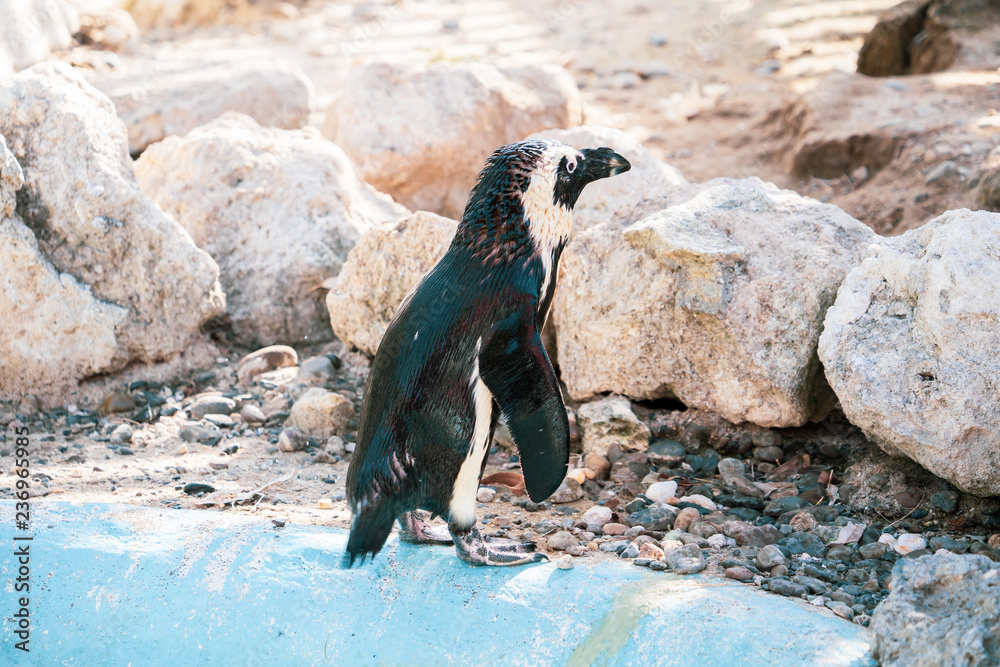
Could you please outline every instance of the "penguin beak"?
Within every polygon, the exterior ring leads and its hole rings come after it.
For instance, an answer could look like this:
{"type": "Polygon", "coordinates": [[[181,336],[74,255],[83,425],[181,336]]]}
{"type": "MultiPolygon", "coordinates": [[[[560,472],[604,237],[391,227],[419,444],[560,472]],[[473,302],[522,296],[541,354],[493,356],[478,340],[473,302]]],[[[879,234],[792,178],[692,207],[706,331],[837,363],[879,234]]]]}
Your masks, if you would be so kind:
{"type": "Polygon", "coordinates": [[[596,180],[611,177],[629,171],[631,167],[630,163],[624,157],[607,147],[592,149],[582,149],[580,153],[584,154],[585,169],[588,180],[596,180]]]}

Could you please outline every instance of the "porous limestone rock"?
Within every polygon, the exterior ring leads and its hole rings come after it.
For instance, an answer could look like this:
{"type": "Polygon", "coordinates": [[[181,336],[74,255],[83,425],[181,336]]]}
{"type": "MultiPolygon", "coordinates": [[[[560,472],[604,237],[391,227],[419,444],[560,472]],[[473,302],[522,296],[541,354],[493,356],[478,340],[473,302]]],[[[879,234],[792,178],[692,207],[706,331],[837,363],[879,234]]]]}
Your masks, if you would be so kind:
{"type": "Polygon", "coordinates": [[[658,159],[636,140],[621,130],[607,127],[586,125],[573,128],[547,130],[533,134],[529,138],[542,138],[556,140],[577,148],[588,148],[609,147],[625,157],[631,164],[630,170],[613,178],[601,180],[586,186],[573,209],[573,235],[603,222],[620,210],[643,200],[661,196],[675,187],[687,185],[687,181],[676,168],[658,159]]]}
{"type": "Polygon", "coordinates": [[[0,134],[0,219],[4,219],[13,215],[16,207],[16,193],[24,184],[23,170],[12,153],[8,149],[5,138],[0,134]]]}
{"type": "Polygon", "coordinates": [[[0,80],[47,58],[52,51],[69,48],[73,42],[73,35],[79,28],[79,18],[76,11],[64,0],[0,0],[0,80]]]}
{"type": "Polygon", "coordinates": [[[620,396],[611,396],[607,398],[582,405],[577,410],[577,420],[582,432],[582,448],[584,455],[595,454],[605,456],[612,445],[617,445],[622,449],[628,451],[644,451],[648,448],[650,432],[647,426],[635,415],[627,398],[620,396]]]}
{"type": "Polygon", "coordinates": [[[249,345],[296,342],[329,338],[328,317],[319,288],[326,278],[338,274],[348,253],[362,234],[380,224],[400,219],[408,211],[365,183],[342,150],[322,138],[315,129],[285,130],[262,128],[251,117],[229,112],[181,138],[171,137],[149,147],[136,163],[136,174],[145,192],[184,226],[199,245],[218,259],[228,300],[227,311],[237,339],[249,345]]]}
{"type": "Polygon", "coordinates": [[[900,559],[894,567],[890,594],[872,614],[872,655],[885,667],[988,667],[1000,664],[1000,565],[983,555],[961,555],[940,549],[936,554],[900,559]]]}
{"type": "Polygon", "coordinates": [[[0,395],[12,398],[30,392],[48,402],[63,397],[84,377],[115,372],[133,361],[150,362],[171,359],[189,347],[203,324],[223,310],[225,298],[218,284],[218,267],[208,254],[196,247],[187,233],[140,192],[126,148],[125,129],[110,102],[66,64],[47,61],[21,72],[0,84],[0,131],[23,170],[24,185],[17,191],[15,215],[5,220],[0,265],[19,269],[4,272],[0,309],[5,351],[0,379],[0,395]]]}
{"type": "Polygon", "coordinates": [[[457,222],[428,212],[420,211],[395,223],[387,224],[366,233],[350,252],[342,270],[333,283],[327,296],[327,305],[333,330],[339,339],[369,354],[374,354],[385,331],[406,295],[446,252],[457,229],[457,222]]]}
{"type": "Polygon", "coordinates": [[[669,196],[642,202],[578,236],[569,245],[562,258],[560,283],[554,299],[559,365],[570,396],[579,401],[609,390],[640,400],[674,396],[689,406],[716,412],[732,423],[747,421],[770,427],[795,426],[825,415],[834,403],[815,352],[823,317],[847,271],[852,267],[874,232],[839,209],[752,178],[743,180],[717,179],[701,185],[678,189],[669,196]]]}
{"type": "Polygon", "coordinates": [[[849,273],[828,313],[818,348],[827,377],[849,419],[888,454],[907,456],[967,492],[982,495],[1000,495],[1000,394],[996,391],[1000,370],[1000,306],[995,287],[1000,284],[1000,213],[963,210],[951,211],[900,237],[879,238],[869,248],[863,262],[849,273]]]}
{"type": "Polygon", "coordinates": [[[492,151],[542,129],[577,126],[582,120],[582,98],[571,76],[560,67],[534,65],[499,69],[483,62],[439,62],[428,65],[375,63],[356,68],[339,98],[328,109],[324,135],[336,142],[358,164],[367,182],[410,208],[436,212],[452,218],[460,218],[476,176],[492,151]]]}
{"type": "Polygon", "coordinates": [[[246,114],[263,126],[295,130],[307,124],[315,93],[312,82],[299,67],[290,63],[272,60],[223,63],[184,62],[179,65],[168,65],[152,62],[120,72],[116,71],[92,75],[91,82],[111,99],[129,131],[129,151],[136,155],[149,145],[172,135],[181,136],[229,111],[246,114]]]}

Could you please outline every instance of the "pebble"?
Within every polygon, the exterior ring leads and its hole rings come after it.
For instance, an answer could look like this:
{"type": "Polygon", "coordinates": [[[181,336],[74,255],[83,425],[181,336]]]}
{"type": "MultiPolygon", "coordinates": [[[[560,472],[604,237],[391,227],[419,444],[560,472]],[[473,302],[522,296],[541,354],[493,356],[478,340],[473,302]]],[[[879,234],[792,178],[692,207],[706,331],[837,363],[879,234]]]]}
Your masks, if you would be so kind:
{"type": "Polygon", "coordinates": [[[854,554],[854,550],[850,546],[844,545],[835,545],[830,547],[825,557],[832,560],[836,560],[844,562],[849,562],[854,554]]]}
{"type": "Polygon", "coordinates": [[[651,484],[646,491],[645,495],[653,502],[665,503],[668,499],[676,496],[678,486],[675,481],[664,481],[651,484]]]}
{"type": "Polygon", "coordinates": [[[133,435],[133,429],[127,424],[120,424],[112,431],[109,437],[109,442],[112,444],[123,444],[131,442],[133,435]]]}
{"type": "Polygon", "coordinates": [[[288,346],[280,345],[275,345],[259,349],[245,356],[238,362],[237,369],[238,380],[242,385],[247,385],[257,376],[263,373],[272,371],[280,368],[296,366],[298,362],[298,356],[294,349],[288,346]]]}
{"type": "Polygon", "coordinates": [[[657,466],[661,466],[676,467],[683,461],[687,454],[682,444],[675,440],[657,440],[650,443],[646,453],[651,463],[657,466]]]}
{"type": "Polygon", "coordinates": [[[744,567],[740,566],[726,568],[724,571],[725,576],[732,579],[743,582],[749,581],[753,579],[754,575],[751,571],[744,567]]]}
{"type": "Polygon", "coordinates": [[[831,608],[834,614],[849,621],[854,619],[854,612],[851,608],[844,604],[836,604],[831,608]]]}
{"type": "Polygon", "coordinates": [[[757,557],[757,567],[762,570],[766,571],[770,571],[777,566],[786,564],[787,560],[780,548],[772,544],[762,547],[759,551],[757,557]]]}
{"type": "Polygon", "coordinates": [[[854,596],[841,590],[834,590],[828,595],[832,600],[841,602],[849,606],[853,606],[856,602],[854,596]]]}
{"type": "Polygon", "coordinates": [[[925,179],[925,183],[929,185],[950,179],[959,176],[959,170],[953,161],[944,161],[930,170],[925,179]]]}
{"type": "Polygon", "coordinates": [[[105,416],[112,414],[132,411],[136,408],[136,404],[133,398],[129,394],[122,392],[114,392],[106,397],[99,405],[97,410],[100,415],[105,416]]]}
{"type": "Polygon", "coordinates": [[[561,504],[571,503],[583,498],[585,494],[580,483],[571,477],[567,476],[554,493],[549,498],[550,503],[561,504]]]}
{"type": "Polygon", "coordinates": [[[761,461],[774,462],[778,462],[783,458],[784,454],[783,450],[779,447],[758,447],[753,450],[754,458],[761,461]]]}
{"type": "Polygon", "coordinates": [[[935,551],[942,549],[960,554],[969,550],[969,543],[964,542],[952,539],[945,536],[930,538],[929,542],[930,548],[935,551]]]}
{"type": "Polygon", "coordinates": [[[990,536],[987,543],[991,548],[996,550],[1000,550],[1000,534],[995,534],[990,536]]]}
{"type": "Polygon", "coordinates": [[[211,493],[215,491],[215,487],[208,484],[196,482],[187,483],[183,488],[183,492],[188,495],[195,495],[201,493],[211,493]]]}
{"type": "Polygon", "coordinates": [[[550,549],[561,551],[565,551],[572,547],[577,546],[579,543],[570,531],[560,531],[555,533],[547,538],[547,544],[550,549]]]}
{"type": "Polygon", "coordinates": [[[793,516],[789,522],[789,524],[795,532],[800,532],[805,533],[811,531],[816,528],[818,523],[814,517],[810,514],[805,512],[801,512],[793,516]]]}
{"type": "Polygon", "coordinates": [[[539,535],[548,535],[557,532],[560,528],[550,520],[544,519],[534,524],[533,528],[539,535]]]}
{"type": "Polygon", "coordinates": [[[565,549],[566,553],[572,556],[577,557],[582,556],[589,549],[582,545],[577,544],[568,547],[565,549]]]}
{"type": "Polygon", "coordinates": [[[284,452],[293,452],[305,450],[308,445],[309,439],[307,435],[297,428],[293,427],[289,427],[282,430],[279,436],[278,443],[279,449],[284,452]]]}
{"type": "Polygon", "coordinates": [[[730,458],[726,458],[719,461],[718,466],[719,473],[722,475],[743,475],[745,472],[744,463],[738,459],[730,458]]]}
{"type": "Polygon", "coordinates": [[[719,550],[726,547],[736,546],[736,542],[731,538],[729,538],[721,534],[717,534],[707,537],[707,543],[712,549],[719,550]]]}
{"type": "Polygon", "coordinates": [[[131,448],[125,446],[121,446],[117,451],[118,455],[133,455],[134,453],[131,448]]]}
{"type": "Polygon", "coordinates": [[[661,560],[655,560],[650,562],[648,566],[650,570],[655,570],[660,571],[668,569],[668,564],[661,560]]]}
{"type": "Polygon", "coordinates": [[[895,552],[904,555],[927,547],[927,542],[921,535],[910,533],[900,533],[898,537],[894,539],[888,534],[883,535],[879,540],[888,544],[893,548],[895,552]]]}
{"type": "Polygon", "coordinates": [[[609,522],[603,526],[603,531],[605,535],[612,536],[624,535],[627,529],[627,528],[624,524],[609,522]]]}
{"type": "Polygon", "coordinates": [[[697,505],[710,511],[716,511],[717,509],[715,502],[703,495],[699,494],[691,494],[683,497],[683,501],[697,505]]]}
{"type": "Polygon", "coordinates": [[[497,494],[495,490],[489,487],[479,487],[477,494],[477,501],[483,503],[489,503],[493,501],[497,494]]]}
{"type": "Polygon", "coordinates": [[[626,548],[629,543],[624,540],[616,540],[618,541],[604,542],[600,543],[598,547],[600,551],[612,553],[618,553],[626,548]]]}
{"type": "Polygon", "coordinates": [[[780,579],[771,579],[769,583],[769,588],[771,591],[785,596],[801,598],[807,594],[807,590],[805,586],[788,580],[780,579]]]}
{"type": "Polygon", "coordinates": [[[613,513],[611,509],[603,506],[595,505],[586,511],[581,517],[581,521],[588,525],[593,524],[602,527],[612,519],[613,513]]]}
{"type": "Polygon", "coordinates": [[[786,565],[778,565],[771,569],[770,573],[772,577],[782,577],[788,575],[788,569],[786,565]]]}
{"type": "Polygon", "coordinates": [[[675,520],[675,514],[672,510],[664,508],[648,508],[631,514],[628,519],[629,523],[634,526],[641,526],[647,530],[654,531],[665,531],[671,528],[675,520]]]}
{"type": "Polygon", "coordinates": [[[943,511],[950,514],[957,508],[959,497],[956,491],[948,490],[931,495],[930,500],[931,504],[943,511]]]}
{"type": "Polygon", "coordinates": [[[235,421],[228,415],[214,414],[210,414],[205,416],[204,420],[222,428],[230,428],[235,425],[235,421]]]}
{"type": "Polygon", "coordinates": [[[241,409],[240,414],[244,421],[248,423],[264,423],[266,420],[266,416],[262,410],[258,406],[251,404],[244,404],[241,409]]]}
{"type": "Polygon", "coordinates": [[[574,559],[572,555],[566,554],[556,559],[555,563],[556,567],[562,570],[568,570],[574,568],[574,559]]]}
{"type": "Polygon", "coordinates": [[[704,568],[705,562],[700,547],[695,544],[687,544],[680,547],[671,549],[665,549],[664,552],[663,560],[675,574],[690,574],[699,572],[704,568]]]}
{"type": "Polygon", "coordinates": [[[660,547],[650,542],[643,542],[640,547],[638,556],[642,558],[648,558],[654,560],[661,560],[664,552],[660,547]]]}
{"type": "Polygon", "coordinates": [[[328,498],[321,498],[318,502],[318,509],[328,510],[333,508],[333,503],[332,499],[328,498]]]}
{"type": "Polygon", "coordinates": [[[881,558],[890,548],[888,544],[880,541],[860,546],[858,550],[859,553],[863,559],[872,559],[876,560],[881,558]]]}
{"type": "Polygon", "coordinates": [[[700,519],[700,514],[698,510],[694,508],[689,507],[681,510],[677,515],[672,526],[677,530],[686,531],[690,526],[693,523],[700,519]]]}
{"type": "Polygon", "coordinates": [[[592,452],[585,455],[583,462],[586,468],[593,471],[595,475],[595,479],[602,480],[607,479],[611,469],[611,463],[604,456],[592,452]]]}
{"type": "Polygon", "coordinates": [[[628,545],[625,549],[620,552],[619,557],[627,559],[633,559],[639,556],[640,548],[633,542],[628,545]]]}
{"type": "Polygon", "coordinates": [[[807,504],[797,496],[785,496],[768,502],[764,505],[763,512],[766,516],[777,517],[786,512],[798,510],[805,508],[807,504]]]}
{"type": "Polygon", "coordinates": [[[182,428],[179,433],[179,437],[186,442],[196,442],[212,446],[216,445],[222,438],[222,433],[217,428],[198,425],[189,425],[182,428]]]}
{"type": "Polygon", "coordinates": [[[221,396],[204,396],[197,399],[188,406],[186,410],[193,420],[199,420],[204,418],[208,415],[230,415],[236,408],[236,402],[232,399],[221,396]]]}
{"type": "Polygon", "coordinates": [[[315,381],[324,382],[335,378],[335,369],[333,364],[329,358],[325,356],[318,356],[316,357],[311,357],[303,361],[299,367],[298,374],[298,379],[305,382],[315,381]]]}

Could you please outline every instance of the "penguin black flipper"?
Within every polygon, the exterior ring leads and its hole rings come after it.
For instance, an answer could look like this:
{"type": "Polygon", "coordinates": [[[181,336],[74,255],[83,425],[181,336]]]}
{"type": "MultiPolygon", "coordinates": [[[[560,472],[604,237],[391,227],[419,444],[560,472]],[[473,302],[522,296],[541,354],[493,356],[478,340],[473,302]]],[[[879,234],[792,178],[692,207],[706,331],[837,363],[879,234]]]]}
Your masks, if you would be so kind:
{"type": "Polygon", "coordinates": [[[532,309],[520,308],[494,325],[491,337],[479,354],[480,375],[506,419],[509,430],[518,449],[526,491],[533,502],[540,502],[556,491],[567,473],[569,456],[569,426],[565,408],[556,376],[543,346],[532,309]]]}

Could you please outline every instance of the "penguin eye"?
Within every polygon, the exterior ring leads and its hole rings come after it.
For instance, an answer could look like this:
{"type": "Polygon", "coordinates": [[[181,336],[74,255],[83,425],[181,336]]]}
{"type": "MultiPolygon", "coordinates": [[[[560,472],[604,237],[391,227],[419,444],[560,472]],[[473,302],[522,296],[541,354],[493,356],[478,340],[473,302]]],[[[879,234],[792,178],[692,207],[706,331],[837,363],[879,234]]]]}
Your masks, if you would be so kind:
{"type": "Polygon", "coordinates": [[[566,169],[569,174],[571,174],[575,171],[577,164],[575,159],[567,161],[566,169]]]}

